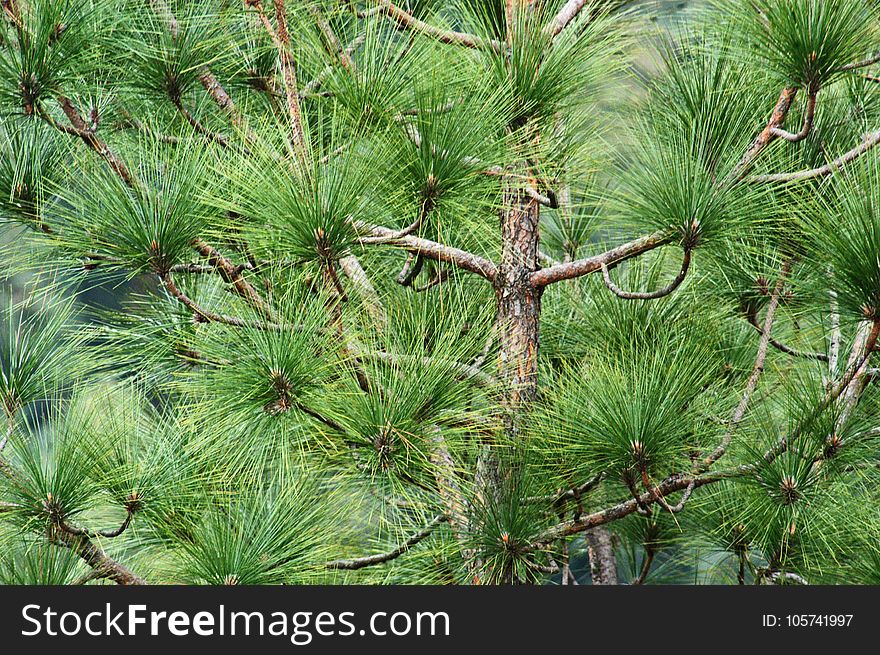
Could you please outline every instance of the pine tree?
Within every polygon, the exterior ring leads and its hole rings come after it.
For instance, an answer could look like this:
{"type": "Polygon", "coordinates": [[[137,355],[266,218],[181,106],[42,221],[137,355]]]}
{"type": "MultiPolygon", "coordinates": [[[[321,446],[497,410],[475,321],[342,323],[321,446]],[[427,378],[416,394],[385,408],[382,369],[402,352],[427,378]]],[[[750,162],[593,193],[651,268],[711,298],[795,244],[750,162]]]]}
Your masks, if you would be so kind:
{"type": "Polygon", "coordinates": [[[4,242],[2,275],[28,282],[4,294],[0,390],[6,429],[0,442],[0,581],[11,583],[347,584],[877,583],[880,579],[880,424],[873,358],[880,332],[880,133],[880,5],[872,0],[696,0],[672,19],[655,5],[606,0],[198,0],[4,0],[0,45],[0,210],[4,242]]]}

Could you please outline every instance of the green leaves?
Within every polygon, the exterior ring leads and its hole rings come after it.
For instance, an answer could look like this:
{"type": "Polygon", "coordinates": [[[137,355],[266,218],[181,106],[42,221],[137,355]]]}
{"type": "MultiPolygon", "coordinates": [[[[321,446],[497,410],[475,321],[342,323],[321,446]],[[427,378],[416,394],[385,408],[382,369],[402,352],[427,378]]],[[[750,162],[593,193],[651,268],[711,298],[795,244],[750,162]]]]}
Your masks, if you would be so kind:
{"type": "Polygon", "coordinates": [[[4,47],[0,52],[0,91],[6,102],[28,115],[33,114],[44,100],[63,92],[66,83],[78,75],[77,69],[93,44],[93,9],[87,5],[69,0],[36,0],[26,3],[14,3],[19,16],[5,24],[6,39],[14,40],[15,47],[4,47]]]}
{"type": "Polygon", "coordinates": [[[807,237],[810,257],[826,265],[832,272],[834,286],[839,295],[840,303],[851,320],[866,319],[874,320],[880,317],[880,206],[873,190],[880,184],[880,164],[875,156],[851,168],[846,173],[835,175],[831,182],[828,194],[820,194],[818,204],[804,202],[799,209],[799,222],[807,237]]]}
{"type": "Polygon", "coordinates": [[[616,211],[626,220],[646,229],[657,230],[673,235],[685,249],[693,249],[705,243],[718,244],[727,236],[748,233],[761,225],[772,206],[763,200],[764,192],[758,188],[731,184],[726,177],[731,168],[716,169],[712,161],[714,144],[705,142],[702,134],[668,134],[661,143],[647,141],[639,146],[637,165],[623,174],[624,184],[614,199],[616,211]]]}
{"type": "Polygon", "coordinates": [[[756,2],[741,1],[719,4],[719,10],[725,12],[733,11],[736,30],[744,37],[737,47],[743,48],[742,60],[760,60],[783,84],[815,90],[831,82],[842,73],[841,68],[861,60],[875,51],[870,44],[876,41],[877,11],[860,0],[760,0],[756,2]]]}
{"type": "Polygon", "coordinates": [[[0,221],[16,221],[33,228],[45,228],[41,216],[46,197],[46,188],[54,176],[58,175],[62,162],[61,152],[52,137],[42,125],[31,120],[18,124],[9,119],[0,126],[0,187],[0,221]]]}
{"type": "Polygon", "coordinates": [[[90,478],[93,463],[86,450],[81,447],[83,436],[71,428],[73,424],[60,420],[53,423],[51,432],[39,432],[38,427],[29,421],[26,439],[11,439],[9,462],[19,473],[0,477],[0,487],[4,491],[3,496],[16,506],[8,513],[25,530],[40,534],[69,526],[84,512],[94,507],[99,490],[90,478]]]}
{"type": "Polygon", "coordinates": [[[706,427],[697,410],[698,399],[712,379],[711,367],[706,365],[713,357],[706,349],[697,350],[699,341],[684,341],[688,346],[670,339],[649,344],[635,342],[614,357],[599,357],[579,367],[564,370],[535,421],[533,432],[554,435],[549,441],[556,441],[563,461],[578,460],[586,471],[599,472],[606,471],[625,476],[634,485],[648,484],[674,470],[688,452],[701,442],[706,427]]]}
{"type": "Polygon", "coordinates": [[[148,91],[162,98],[177,102],[196,86],[203,67],[222,51],[224,39],[217,28],[218,18],[209,7],[191,6],[174,14],[175,21],[173,29],[168,23],[167,17],[158,15],[153,7],[143,7],[129,33],[131,53],[139,60],[134,66],[125,66],[134,74],[125,76],[125,82],[140,90],[148,91]]]}
{"type": "Polygon", "coordinates": [[[73,313],[72,301],[55,298],[49,290],[32,295],[25,302],[15,303],[10,297],[2,313],[3,322],[0,334],[0,402],[6,415],[11,418],[24,406],[38,399],[45,398],[57,384],[65,382],[66,373],[75,369],[74,355],[80,341],[72,333],[70,320],[73,313]]]}
{"type": "MultiPolygon", "coordinates": [[[[613,21],[603,10],[583,11],[567,29],[554,38],[545,28],[555,14],[553,4],[543,2],[515,10],[509,37],[509,49],[491,50],[486,55],[485,65],[496,89],[503,90],[513,107],[510,123],[512,127],[521,126],[530,120],[547,121],[553,118],[556,112],[569,109],[582,101],[584,92],[596,91],[601,72],[607,75],[615,66],[613,55],[622,45],[623,34],[619,29],[619,21],[613,21]]],[[[502,3],[474,2],[464,2],[468,23],[491,38],[505,22],[502,3]]]]}
{"type": "Polygon", "coordinates": [[[292,162],[280,158],[265,145],[265,149],[254,157],[232,159],[223,171],[222,189],[218,186],[209,202],[222,209],[233,212],[247,219],[241,229],[257,255],[296,265],[317,264],[309,270],[317,273],[347,254],[358,237],[353,222],[366,219],[366,191],[368,187],[364,168],[350,164],[347,156],[341,156],[329,162],[318,162],[298,171],[292,162]]]}
{"type": "Polygon", "coordinates": [[[182,558],[180,574],[185,581],[196,584],[232,585],[279,584],[301,584],[313,581],[322,561],[329,553],[328,547],[335,529],[332,502],[314,503],[322,485],[309,476],[291,473],[262,489],[249,489],[247,494],[227,505],[220,505],[209,510],[189,541],[181,542],[182,558]]]}
{"type": "Polygon", "coordinates": [[[135,155],[128,158],[137,182],[130,187],[112,171],[104,167],[94,168],[79,183],[71,182],[53,189],[56,195],[55,203],[51,210],[52,221],[58,223],[58,242],[60,249],[73,257],[88,257],[106,262],[108,267],[121,266],[131,271],[165,273],[175,264],[186,261],[194,239],[202,234],[210,215],[201,200],[201,192],[209,179],[210,154],[206,157],[202,145],[195,141],[189,141],[172,148],[153,138],[145,137],[135,155]]]}

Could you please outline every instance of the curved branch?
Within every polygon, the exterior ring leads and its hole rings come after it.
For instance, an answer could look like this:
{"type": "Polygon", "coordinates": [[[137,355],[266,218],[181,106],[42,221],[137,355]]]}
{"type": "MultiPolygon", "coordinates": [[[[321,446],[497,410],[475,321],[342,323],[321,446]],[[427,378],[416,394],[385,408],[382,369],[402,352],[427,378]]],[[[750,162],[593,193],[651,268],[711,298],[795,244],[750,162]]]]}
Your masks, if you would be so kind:
{"type": "Polygon", "coordinates": [[[805,139],[810,133],[812,129],[814,121],[817,98],[817,91],[809,93],[807,104],[806,111],[802,128],[798,133],[792,133],[785,130],[780,127],[775,127],[771,128],[771,133],[774,137],[781,138],[791,143],[797,143],[805,139]]]}
{"type": "Polygon", "coordinates": [[[617,296],[624,299],[637,300],[644,300],[657,299],[671,294],[679,287],[684,280],[688,272],[692,257],[692,251],[689,249],[685,249],[683,261],[680,271],[670,284],[663,288],[652,292],[630,292],[622,290],[614,284],[610,277],[607,265],[602,263],[601,268],[605,284],[608,289],[617,296]]]}
{"type": "MultiPolygon", "coordinates": [[[[774,348],[791,356],[817,360],[818,361],[829,362],[829,356],[823,353],[816,352],[800,351],[790,347],[782,343],[775,339],[770,338],[769,342],[774,348]]],[[[748,317],[748,321],[759,333],[763,332],[763,328],[759,325],[755,311],[750,311],[748,317]]]]}
{"type": "Polygon", "coordinates": [[[566,263],[559,264],[539,270],[531,274],[531,281],[534,286],[541,287],[561,281],[575,278],[601,270],[603,265],[609,266],[652,250],[669,242],[670,237],[661,231],[651,235],[645,236],[617,247],[595,256],[566,263]]]}
{"type": "Polygon", "coordinates": [[[203,256],[207,258],[210,264],[215,267],[224,282],[232,284],[234,292],[245,300],[261,315],[269,321],[274,320],[271,310],[262,297],[256,290],[242,275],[242,269],[234,264],[215,248],[203,240],[198,238],[192,242],[193,247],[203,256]]]}
{"type": "Polygon", "coordinates": [[[195,301],[180,290],[169,273],[160,274],[160,279],[169,294],[194,313],[198,320],[205,322],[214,322],[239,327],[246,327],[265,330],[270,329],[274,330],[281,329],[280,325],[273,323],[265,323],[255,320],[247,320],[217,313],[202,307],[195,301]]]}
{"type": "Polygon", "coordinates": [[[442,514],[437,516],[422,530],[408,538],[405,542],[393,550],[386,553],[367,556],[355,559],[343,559],[329,562],[324,566],[329,569],[344,570],[355,570],[388,562],[395,559],[428,537],[437,526],[449,520],[448,515],[442,514]]]}
{"type": "Polygon", "coordinates": [[[772,114],[766,126],[752,143],[732,172],[730,177],[734,179],[741,179],[748,170],[755,158],[775,139],[774,130],[781,128],[796,96],[798,91],[797,87],[785,87],[782,91],[772,114]]]}
{"type": "Polygon", "coordinates": [[[848,152],[823,166],[791,173],[781,173],[765,175],[759,175],[748,178],[749,183],[781,183],[798,182],[828,175],[839,170],[845,165],[853,161],[876,146],[880,141],[880,131],[866,134],[862,143],[848,152]]]}

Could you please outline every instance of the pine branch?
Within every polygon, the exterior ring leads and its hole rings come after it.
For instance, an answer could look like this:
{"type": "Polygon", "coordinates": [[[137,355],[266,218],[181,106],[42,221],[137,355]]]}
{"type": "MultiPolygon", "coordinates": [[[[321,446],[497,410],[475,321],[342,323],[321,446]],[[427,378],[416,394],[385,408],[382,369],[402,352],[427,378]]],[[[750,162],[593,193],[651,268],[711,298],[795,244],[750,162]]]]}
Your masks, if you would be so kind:
{"type": "MultiPolygon", "coordinates": [[[[560,33],[577,17],[580,12],[587,4],[589,0],[568,0],[559,11],[549,24],[545,27],[545,31],[553,36],[557,36],[560,33]]],[[[593,2],[590,0],[591,6],[593,2]]]]}
{"type": "Polygon", "coordinates": [[[379,0],[378,10],[396,21],[399,26],[430,37],[447,44],[463,46],[474,49],[493,50],[500,53],[504,48],[502,44],[493,40],[485,40],[473,35],[449,30],[444,30],[420,20],[398,7],[388,0],[379,0]]]}
{"type": "Polygon", "coordinates": [[[766,126],[753,142],[741,159],[731,174],[731,178],[740,179],[744,176],[758,155],[776,138],[774,131],[781,129],[798,91],[797,87],[786,87],[782,91],[769,121],[766,126]]]}
{"type": "MultiPolygon", "coordinates": [[[[203,66],[197,73],[197,78],[205,90],[218,107],[229,117],[233,125],[240,128],[244,126],[244,121],[234,102],[222,85],[207,66],[203,66]]],[[[179,33],[179,23],[170,8],[166,0],[150,0],[150,4],[153,10],[165,24],[172,39],[176,40],[179,33]]],[[[248,139],[252,140],[254,135],[248,130],[248,139]]]]}
{"type": "Polygon", "coordinates": [[[42,119],[55,129],[67,134],[78,137],[93,151],[108,163],[112,169],[128,186],[133,188],[136,184],[132,174],[123,160],[97,135],[95,130],[89,125],[69,99],[63,95],[58,95],[57,101],[70,123],[70,126],[61,125],[49,114],[41,109],[37,111],[42,119]]]}
{"type": "Polygon", "coordinates": [[[59,545],[68,547],[94,569],[96,577],[109,579],[120,585],[145,585],[148,583],[119,562],[107,555],[105,551],[95,544],[92,540],[85,536],[76,536],[60,530],[56,530],[53,536],[53,541],[59,545]]]}
{"type": "MultiPolygon", "coordinates": [[[[812,359],[825,362],[829,362],[829,356],[824,353],[817,352],[799,351],[784,344],[773,338],[770,338],[769,342],[771,346],[780,351],[794,357],[812,359]]],[[[759,323],[757,317],[756,312],[753,310],[748,313],[748,322],[756,329],[758,333],[763,333],[763,329],[759,323]]]]}
{"type": "Polygon", "coordinates": [[[844,72],[867,67],[879,62],[880,62],[880,51],[874,55],[863,60],[842,66],[836,70],[844,72]]]}
{"type": "Polygon", "coordinates": [[[193,312],[197,320],[204,322],[215,322],[237,327],[265,330],[277,330],[282,329],[280,325],[273,323],[266,323],[256,320],[248,320],[217,313],[202,307],[178,288],[170,273],[165,272],[159,276],[165,288],[172,297],[193,312]]]}
{"type": "MultiPolygon", "coordinates": [[[[303,98],[316,92],[327,78],[334,72],[336,66],[330,65],[322,70],[317,76],[303,87],[300,92],[299,97],[303,98]]],[[[351,59],[357,50],[366,40],[365,35],[359,35],[346,46],[343,53],[347,58],[351,59]]]]}
{"type": "Polygon", "coordinates": [[[356,570],[385,563],[394,560],[431,535],[435,528],[450,519],[447,515],[442,514],[437,516],[422,530],[414,534],[398,547],[386,553],[367,556],[355,559],[343,559],[329,562],[324,566],[329,569],[344,570],[356,570]]]}
{"type": "Polygon", "coordinates": [[[387,325],[387,317],[383,303],[380,297],[359,261],[353,254],[339,259],[339,266],[363,300],[367,310],[375,325],[381,329],[387,325]]]}
{"type": "Polygon", "coordinates": [[[663,232],[657,232],[651,235],[645,236],[592,257],[559,264],[538,270],[531,275],[531,283],[537,287],[543,287],[560,281],[572,279],[602,270],[603,265],[607,267],[637,256],[666,244],[670,242],[670,237],[663,232]]]}
{"type": "Polygon", "coordinates": [[[818,91],[812,91],[808,96],[806,111],[802,127],[798,133],[794,133],[788,132],[780,127],[771,127],[771,135],[777,138],[781,138],[791,143],[797,143],[805,139],[810,133],[812,129],[814,120],[817,101],[817,95],[818,91]]]}
{"type": "Polygon", "coordinates": [[[464,270],[477,274],[490,281],[494,281],[497,271],[495,264],[484,258],[462,250],[410,235],[401,237],[396,237],[396,231],[380,226],[370,226],[363,224],[355,225],[368,233],[359,239],[360,243],[366,245],[387,245],[403,249],[433,260],[452,264],[464,270]]]}
{"type": "Polygon", "coordinates": [[[840,170],[846,165],[872,149],[880,142],[880,130],[865,135],[861,144],[844,154],[823,166],[791,173],[785,173],[751,176],[747,181],[751,183],[783,183],[798,182],[825,176],[840,170]]]}
{"type": "Polygon", "coordinates": [[[273,313],[267,303],[251,284],[242,276],[242,270],[212,246],[200,238],[193,241],[193,247],[201,254],[208,259],[209,263],[214,266],[224,282],[231,284],[235,293],[244,299],[262,316],[269,321],[274,321],[273,313]]]}
{"type": "Polygon", "coordinates": [[[601,267],[604,282],[608,289],[617,296],[624,299],[639,300],[658,299],[671,294],[677,289],[684,280],[688,272],[691,263],[692,251],[685,248],[683,262],[680,271],[670,284],[663,288],[652,292],[630,292],[622,290],[614,284],[610,277],[607,265],[604,262],[601,267]]]}
{"type": "Polygon", "coordinates": [[[295,63],[290,52],[290,37],[287,26],[286,12],[284,0],[274,0],[276,26],[274,27],[265,12],[259,0],[245,0],[245,4],[254,8],[258,13],[260,20],[270,37],[277,50],[284,83],[291,128],[291,136],[293,145],[299,157],[305,160],[307,147],[299,101],[299,94],[295,63]]]}
{"type": "Polygon", "coordinates": [[[745,416],[749,406],[751,398],[763,373],[770,343],[770,335],[776,311],[779,305],[786,278],[790,271],[792,263],[790,259],[783,264],[773,291],[766,311],[757,353],[753,368],[741,398],[728,424],[728,428],[721,442],[711,454],[702,461],[702,471],[707,468],[724,456],[738,426],[745,416]]]}

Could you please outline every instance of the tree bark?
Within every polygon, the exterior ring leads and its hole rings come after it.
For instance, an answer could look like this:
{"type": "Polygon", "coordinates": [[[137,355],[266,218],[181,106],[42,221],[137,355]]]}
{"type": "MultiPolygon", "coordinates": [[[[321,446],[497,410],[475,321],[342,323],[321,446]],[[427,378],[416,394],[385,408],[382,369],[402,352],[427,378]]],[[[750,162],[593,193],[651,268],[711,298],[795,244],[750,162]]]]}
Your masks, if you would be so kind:
{"type": "Polygon", "coordinates": [[[501,401],[505,430],[508,437],[516,439],[519,431],[523,409],[535,399],[537,390],[537,361],[539,345],[539,326],[542,290],[533,283],[532,275],[538,268],[539,222],[539,203],[527,195],[514,178],[509,178],[504,189],[504,207],[501,218],[502,252],[495,284],[497,309],[496,326],[500,341],[498,364],[498,376],[502,389],[501,401]]]}
{"type": "Polygon", "coordinates": [[[597,585],[614,585],[618,584],[616,558],[611,534],[605,527],[599,526],[587,531],[585,536],[588,546],[592,584],[597,585]]]}

